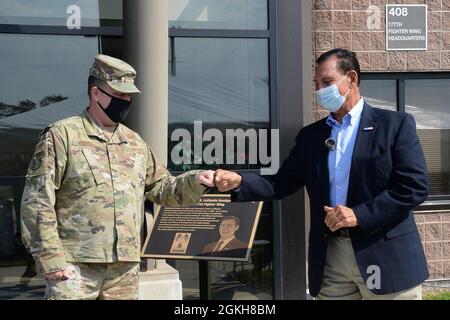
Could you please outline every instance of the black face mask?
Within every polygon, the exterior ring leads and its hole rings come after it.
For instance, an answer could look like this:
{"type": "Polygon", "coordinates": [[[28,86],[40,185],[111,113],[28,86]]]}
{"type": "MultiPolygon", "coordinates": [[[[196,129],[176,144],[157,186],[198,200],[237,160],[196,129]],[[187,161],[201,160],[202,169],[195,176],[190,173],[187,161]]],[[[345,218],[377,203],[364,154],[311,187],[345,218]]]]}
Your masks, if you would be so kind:
{"type": "Polygon", "coordinates": [[[130,110],[131,102],[131,98],[129,101],[115,97],[101,89],[102,88],[97,87],[99,90],[110,97],[111,97],[111,101],[107,108],[105,108],[98,102],[97,102],[103,111],[113,122],[118,123],[123,123],[126,119],[130,110]]]}

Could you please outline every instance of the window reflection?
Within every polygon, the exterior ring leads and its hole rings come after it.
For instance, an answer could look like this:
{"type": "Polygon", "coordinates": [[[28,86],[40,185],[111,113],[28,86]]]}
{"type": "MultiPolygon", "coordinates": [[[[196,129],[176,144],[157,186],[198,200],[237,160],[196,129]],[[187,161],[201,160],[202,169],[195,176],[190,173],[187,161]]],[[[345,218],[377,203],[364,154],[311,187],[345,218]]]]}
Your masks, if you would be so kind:
{"type": "Polygon", "coordinates": [[[80,10],[81,26],[90,26],[121,25],[122,13],[122,0],[38,0],[3,0],[0,9],[0,24],[46,25],[49,26],[66,26],[67,19],[71,17],[74,13],[70,6],[76,5],[80,10]]]}
{"type": "Polygon", "coordinates": [[[227,262],[215,261],[209,262],[210,269],[211,289],[212,300],[269,300],[273,299],[273,268],[272,223],[273,219],[272,212],[272,203],[267,201],[264,206],[251,252],[250,257],[248,262],[227,262]]]}
{"type": "Polygon", "coordinates": [[[70,116],[79,114],[88,105],[87,90],[87,77],[89,69],[95,55],[98,51],[97,37],[57,36],[31,35],[14,35],[2,34],[0,38],[2,49],[0,53],[0,68],[1,72],[0,83],[0,148],[2,152],[0,160],[0,176],[22,176],[26,173],[29,157],[34,149],[39,132],[51,123],[70,116]]]}
{"type": "Polygon", "coordinates": [[[6,186],[0,185],[0,300],[9,299],[42,299],[44,295],[45,283],[41,276],[36,273],[36,269],[34,261],[32,257],[25,248],[21,240],[20,225],[20,202],[23,190],[23,182],[18,179],[11,180],[11,185],[6,186]]]}
{"type": "Polygon", "coordinates": [[[2,46],[0,53],[0,176],[1,180],[0,189],[0,299],[42,299],[44,292],[44,281],[36,274],[33,260],[22,244],[20,232],[20,205],[23,189],[23,180],[40,131],[50,124],[67,117],[79,114],[88,105],[87,90],[87,80],[89,68],[98,50],[98,37],[27,35],[15,35],[1,34],[0,39],[2,46]]]}
{"type": "MultiPolygon", "coordinates": [[[[211,128],[219,130],[225,138],[226,129],[253,129],[270,128],[270,122],[268,43],[267,39],[220,39],[176,38],[170,49],[169,74],[169,140],[174,130],[182,128],[186,129],[190,132],[191,140],[197,139],[202,140],[202,133],[211,128]],[[194,121],[202,121],[201,131],[194,131],[194,121]]],[[[174,170],[182,171],[194,168],[197,166],[176,165],[169,162],[169,167],[174,170]]],[[[234,147],[225,144],[224,137],[224,155],[221,159],[225,163],[225,155],[237,153],[234,147]]],[[[231,166],[235,169],[243,169],[252,168],[249,161],[245,161],[247,165],[231,166]]],[[[234,163],[238,162],[237,157],[248,159],[248,149],[242,154],[236,154],[234,163]]],[[[179,140],[169,142],[169,152],[178,144],[179,140]]],[[[204,147],[211,142],[204,142],[204,147]]],[[[189,155],[194,162],[193,155],[189,155]]]]}
{"type": "Polygon", "coordinates": [[[172,260],[172,265],[176,268],[179,273],[179,277],[182,282],[183,300],[200,300],[199,275],[199,265],[198,261],[190,260],[172,260]]]}
{"type": "Polygon", "coordinates": [[[448,102],[450,99],[450,79],[422,79],[420,80],[406,80],[405,84],[406,106],[406,112],[410,113],[415,117],[417,124],[417,130],[425,155],[428,167],[430,195],[450,195],[450,111],[448,107],[448,102]]]}
{"type": "Polygon", "coordinates": [[[124,41],[122,37],[115,37],[104,36],[100,37],[100,52],[107,55],[123,60],[125,59],[123,55],[124,41]]]}
{"type": "Polygon", "coordinates": [[[361,80],[361,86],[360,90],[362,95],[367,103],[373,107],[394,111],[398,110],[397,109],[397,80],[361,80]]]}
{"type": "Polygon", "coordinates": [[[183,28],[222,29],[251,29],[255,30],[268,28],[268,15],[267,0],[169,0],[169,27],[183,28]]]}

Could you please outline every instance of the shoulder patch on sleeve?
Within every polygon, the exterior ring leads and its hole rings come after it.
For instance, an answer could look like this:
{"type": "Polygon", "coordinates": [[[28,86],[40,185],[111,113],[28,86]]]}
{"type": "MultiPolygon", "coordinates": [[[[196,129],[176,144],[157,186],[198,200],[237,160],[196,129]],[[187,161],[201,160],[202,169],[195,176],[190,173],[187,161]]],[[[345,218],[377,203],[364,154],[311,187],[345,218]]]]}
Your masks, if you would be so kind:
{"type": "Polygon", "coordinates": [[[48,160],[47,158],[48,156],[49,141],[49,137],[46,137],[45,134],[40,136],[40,140],[36,146],[35,151],[30,161],[29,167],[28,169],[27,176],[46,175],[48,169],[46,164],[48,160]]]}
{"type": "Polygon", "coordinates": [[[32,158],[30,164],[30,171],[32,172],[37,171],[40,167],[41,169],[44,153],[42,150],[41,152],[35,153],[32,158]]]}

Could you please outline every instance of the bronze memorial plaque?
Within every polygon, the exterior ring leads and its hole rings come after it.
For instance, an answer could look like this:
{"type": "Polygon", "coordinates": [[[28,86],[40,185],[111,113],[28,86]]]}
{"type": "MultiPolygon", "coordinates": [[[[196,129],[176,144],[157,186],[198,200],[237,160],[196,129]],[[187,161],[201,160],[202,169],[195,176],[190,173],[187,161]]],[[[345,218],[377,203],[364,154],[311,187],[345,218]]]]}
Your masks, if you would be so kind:
{"type": "Polygon", "coordinates": [[[235,203],[230,201],[230,195],[219,195],[204,195],[197,204],[186,207],[159,207],[156,213],[154,225],[145,242],[142,252],[142,257],[157,258],[206,260],[239,261],[248,261],[262,207],[263,202],[235,203]]]}

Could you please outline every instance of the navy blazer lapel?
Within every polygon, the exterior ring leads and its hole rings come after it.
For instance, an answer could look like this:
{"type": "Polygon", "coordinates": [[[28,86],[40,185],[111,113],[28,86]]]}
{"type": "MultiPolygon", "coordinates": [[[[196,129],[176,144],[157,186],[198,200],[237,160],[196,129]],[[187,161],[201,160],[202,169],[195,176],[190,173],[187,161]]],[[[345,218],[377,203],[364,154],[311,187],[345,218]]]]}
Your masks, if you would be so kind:
{"type": "Polygon", "coordinates": [[[326,205],[330,204],[329,172],[328,167],[328,158],[329,150],[325,147],[325,142],[331,135],[331,127],[327,124],[325,118],[320,129],[317,135],[317,139],[315,150],[315,157],[317,174],[319,178],[319,184],[321,187],[326,205]]]}
{"type": "Polygon", "coordinates": [[[361,167],[365,161],[372,142],[372,140],[377,128],[377,124],[375,121],[374,123],[375,115],[372,107],[365,103],[364,106],[358,131],[354,149],[352,156],[352,159],[347,197],[347,204],[349,204],[351,197],[353,191],[358,183],[359,175],[361,171],[361,167]]]}

